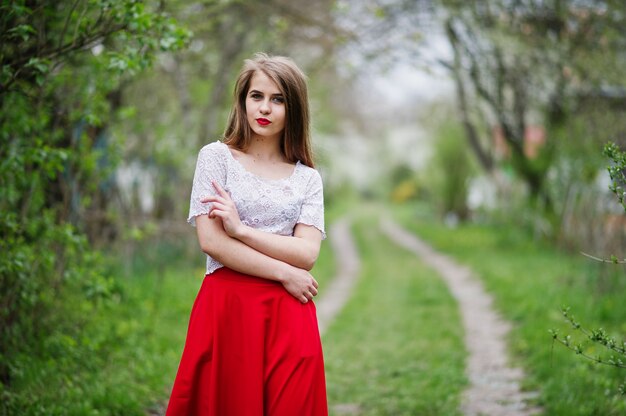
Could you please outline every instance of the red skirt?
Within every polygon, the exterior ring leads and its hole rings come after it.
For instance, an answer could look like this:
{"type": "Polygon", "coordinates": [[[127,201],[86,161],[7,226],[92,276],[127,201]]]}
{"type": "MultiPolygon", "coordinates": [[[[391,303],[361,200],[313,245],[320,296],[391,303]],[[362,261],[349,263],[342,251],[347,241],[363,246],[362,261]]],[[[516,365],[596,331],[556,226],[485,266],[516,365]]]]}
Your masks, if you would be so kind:
{"type": "Polygon", "coordinates": [[[303,304],[289,294],[280,283],[239,273],[224,267],[206,276],[192,308],[186,342],[166,414],[172,416],[324,416],[328,415],[322,350],[314,302],[303,304]]]}

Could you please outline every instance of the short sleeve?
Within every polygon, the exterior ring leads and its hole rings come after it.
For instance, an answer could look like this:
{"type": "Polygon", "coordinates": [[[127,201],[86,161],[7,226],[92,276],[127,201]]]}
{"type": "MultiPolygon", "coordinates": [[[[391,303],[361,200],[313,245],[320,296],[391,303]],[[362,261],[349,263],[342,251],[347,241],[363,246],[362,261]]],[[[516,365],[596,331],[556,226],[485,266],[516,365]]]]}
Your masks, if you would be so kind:
{"type": "Polygon", "coordinates": [[[324,213],[323,186],[320,174],[315,170],[314,170],[308,183],[307,188],[297,223],[300,223],[313,226],[322,232],[323,240],[326,236],[324,225],[324,213]]]}
{"type": "Polygon", "coordinates": [[[227,166],[223,153],[223,149],[220,149],[221,143],[217,142],[206,145],[202,148],[199,153],[196,165],[191,193],[189,214],[187,222],[195,227],[195,219],[197,216],[210,213],[211,203],[204,203],[200,202],[201,198],[217,194],[212,184],[213,180],[223,187],[225,187],[227,166]]]}

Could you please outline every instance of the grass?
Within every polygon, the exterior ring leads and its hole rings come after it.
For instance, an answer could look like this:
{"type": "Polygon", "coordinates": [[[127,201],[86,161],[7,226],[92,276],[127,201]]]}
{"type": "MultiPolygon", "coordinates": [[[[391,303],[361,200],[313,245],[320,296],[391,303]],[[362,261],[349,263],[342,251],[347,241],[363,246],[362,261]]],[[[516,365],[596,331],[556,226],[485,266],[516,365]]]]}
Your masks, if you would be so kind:
{"type": "Polygon", "coordinates": [[[330,245],[328,240],[324,240],[321,245],[320,254],[314,267],[311,271],[311,273],[317,281],[320,286],[320,297],[323,296],[325,288],[335,274],[335,259],[330,245]]]}
{"type": "MultiPolygon", "coordinates": [[[[626,415],[626,398],[617,394],[618,385],[626,380],[626,371],[592,363],[578,356],[559,344],[553,343],[549,330],[554,329],[577,338],[569,324],[565,323],[560,311],[566,305],[584,326],[595,328],[603,327],[618,339],[623,339],[626,332],[626,310],[623,306],[626,293],[623,282],[618,282],[607,292],[596,284],[607,272],[604,268],[612,266],[596,264],[577,254],[564,253],[545,243],[537,242],[523,231],[512,226],[480,225],[463,225],[453,229],[445,227],[426,211],[415,206],[405,206],[396,209],[396,218],[436,248],[455,257],[459,261],[471,267],[483,280],[488,291],[494,295],[496,308],[515,325],[510,340],[511,352],[515,362],[526,368],[528,377],[525,387],[539,390],[541,394],[539,402],[547,415],[626,415]]],[[[587,352],[596,355],[602,351],[590,345],[587,352]]]]}
{"type": "MultiPolygon", "coordinates": [[[[138,269],[127,275],[122,272],[122,268],[116,268],[117,284],[116,296],[98,307],[85,309],[85,320],[72,321],[82,326],[78,337],[69,337],[61,332],[48,338],[35,355],[31,353],[35,347],[16,358],[15,365],[23,370],[5,397],[11,401],[4,410],[8,414],[33,415],[146,415],[146,409],[159,406],[167,395],[176,371],[185,336],[189,312],[203,273],[200,267],[193,268],[172,259],[172,263],[138,269]]],[[[85,305],[79,301],[75,305],[85,305]]]]}
{"type": "Polygon", "coordinates": [[[145,329],[143,334],[136,332],[137,339],[128,345],[131,349],[125,348],[119,351],[121,360],[127,360],[129,365],[140,371],[134,375],[141,375],[143,380],[135,380],[143,384],[147,383],[146,396],[140,401],[143,415],[145,408],[160,407],[169,396],[184,344],[189,316],[193,302],[204,277],[204,268],[201,260],[199,265],[191,263],[166,269],[150,270],[142,276],[138,275],[126,282],[126,291],[131,298],[127,305],[134,305],[134,308],[125,308],[125,316],[118,319],[126,325],[145,329]]]}
{"type": "Polygon", "coordinates": [[[458,415],[459,394],[466,381],[463,372],[465,355],[459,315],[455,303],[438,277],[408,253],[398,249],[382,236],[377,228],[376,218],[370,215],[358,219],[354,225],[362,262],[360,279],[353,295],[343,310],[323,336],[330,410],[332,414],[343,414],[341,408],[353,409],[361,415],[458,415]]]}

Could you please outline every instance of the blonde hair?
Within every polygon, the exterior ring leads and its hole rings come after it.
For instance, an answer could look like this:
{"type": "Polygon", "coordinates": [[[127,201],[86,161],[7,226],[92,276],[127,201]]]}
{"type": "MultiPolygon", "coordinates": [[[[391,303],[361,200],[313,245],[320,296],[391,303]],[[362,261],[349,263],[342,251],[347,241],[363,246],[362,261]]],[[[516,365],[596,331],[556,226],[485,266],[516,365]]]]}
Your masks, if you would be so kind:
{"type": "Polygon", "coordinates": [[[310,139],[310,121],[308,95],[305,75],[291,59],[283,56],[270,56],[264,53],[257,53],[250,59],[246,59],[235,84],[234,93],[234,100],[223,139],[225,143],[244,152],[248,148],[252,135],[252,131],[247,120],[245,103],[252,76],[258,71],[262,72],[272,80],[277,86],[285,100],[286,119],[281,144],[281,149],[287,160],[291,163],[299,161],[307,166],[314,167],[310,139]]]}

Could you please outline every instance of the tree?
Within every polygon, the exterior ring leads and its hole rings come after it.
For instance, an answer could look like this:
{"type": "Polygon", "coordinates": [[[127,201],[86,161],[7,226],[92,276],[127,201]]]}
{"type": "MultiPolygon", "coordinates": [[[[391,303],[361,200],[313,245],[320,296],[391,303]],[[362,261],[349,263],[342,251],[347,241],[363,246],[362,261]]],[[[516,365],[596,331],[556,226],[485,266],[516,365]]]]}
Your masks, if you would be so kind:
{"type": "MultiPolygon", "coordinates": [[[[86,319],[84,312],[115,291],[115,282],[102,271],[97,253],[93,251],[84,235],[85,219],[97,196],[105,187],[115,160],[115,144],[108,141],[107,127],[115,114],[121,85],[150,64],[156,52],[177,49],[184,46],[189,34],[159,9],[159,4],[128,0],[77,0],[59,2],[37,1],[3,1],[0,7],[0,55],[1,59],[0,88],[0,298],[0,379],[4,391],[9,391],[20,368],[17,356],[24,353],[41,354],[45,351],[46,341],[54,331],[73,336],[83,326],[86,319]]],[[[3,393],[3,408],[12,406],[12,395],[3,393]]]]}
{"type": "Polygon", "coordinates": [[[548,215],[555,215],[554,198],[546,182],[547,174],[563,151],[574,138],[558,140],[558,136],[583,109],[583,104],[591,96],[608,101],[610,95],[602,93],[602,85],[608,83],[614,88],[622,82],[616,74],[624,72],[614,67],[607,72],[607,62],[618,63],[623,56],[624,35],[616,31],[625,5],[612,1],[585,3],[571,1],[556,0],[547,2],[518,2],[498,1],[486,3],[478,1],[462,2],[444,1],[446,35],[453,50],[453,61],[445,63],[456,81],[459,106],[469,144],[484,168],[489,172],[493,166],[493,141],[491,129],[483,130],[477,127],[476,120],[498,128],[510,148],[512,168],[528,186],[532,200],[538,201],[548,215]],[[529,155],[525,148],[525,134],[532,123],[544,125],[548,139],[537,155],[529,155]]]}

